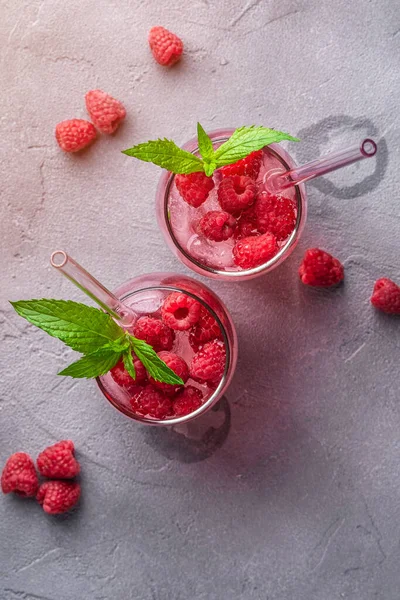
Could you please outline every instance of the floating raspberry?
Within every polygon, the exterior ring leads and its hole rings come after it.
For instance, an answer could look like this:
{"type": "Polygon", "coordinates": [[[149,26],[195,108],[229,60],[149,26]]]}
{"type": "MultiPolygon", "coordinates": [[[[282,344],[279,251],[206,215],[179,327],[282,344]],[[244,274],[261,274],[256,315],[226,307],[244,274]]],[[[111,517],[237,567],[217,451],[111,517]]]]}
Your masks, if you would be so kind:
{"type": "Polygon", "coordinates": [[[80,119],[73,119],[69,120],[66,120],[56,125],[55,133],[57,141],[62,150],[66,152],[76,152],[88,146],[96,137],[96,130],[93,124],[88,121],[80,119]]]}
{"type": "Polygon", "coordinates": [[[47,448],[38,455],[37,462],[38,469],[42,476],[52,478],[69,479],[75,477],[80,471],[80,466],[74,456],[74,445],[72,441],[68,440],[63,440],[47,448]]]}
{"type": "Polygon", "coordinates": [[[218,211],[208,211],[202,218],[199,223],[199,228],[201,232],[207,239],[218,242],[225,241],[233,235],[236,225],[236,221],[231,215],[226,212],[218,211]]]}
{"type": "Polygon", "coordinates": [[[122,387],[127,387],[143,383],[147,377],[146,369],[137,357],[133,357],[133,361],[135,369],[136,375],[135,381],[126,370],[122,359],[110,370],[110,374],[116,383],[122,387]]]}
{"type": "Polygon", "coordinates": [[[110,134],[114,133],[117,128],[126,115],[126,111],[122,103],[106,93],[97,89],[87,92],[85,98],[87,110],[95,126],[103,133],[110,134]]]}
{"type": "Polygon", "coordinates": [[[52,480],[54,481],[47,481],[41,485],[37,494],[36,498],[42,506],[44,511],[49,514],[61,514],[66,512],[76,505],[79,499],[81,491],[80,485],[75,482],[71,482],[52,480]]]}
{"type": "Polygon", "coordinates": [[[201,382],[213,383],[214,384],[218,383],[222,377],[225,369],[226,357],[226,352],[224,344],[221,341],[215,340],[205,344],[201,350],[193,356],[190,368],[190,376],[195,380],[201,382]]]}
{"type": "Polygon", "coordinates": [[[203,399],[203,393],[198,389],[193,386],[187,386],[176,397],[173,402],[173,408],[175,416],[184,416],[189,414],[193,412],[202,405],[203,399]]]}
{"type": "MultiPolygon", "coordinates": [[[[172,352],[162,351],[158,353],[159,358],[164,361],[171,370],[185,382],[186,382],[189,376],[189,369],[185,361],[179,356],[172,352]]],[[[168,395],[174,395],[182,386],[160,382],[157,381],[149,376],[149,380],[152,385],[163,392],[168,395]]]]}
{"type": "Polygon", "coordinates": [[[234,239],[241,239],[245,237],[251,237],[249,236],[259,235],[259,232],[257,228],[257,217],[253,205],[249,210],[243,211],[237,221],[237,225],[234,234],[234,239]]]}
{"type": "Polygon", "coordinates": [[[149,33],[148,40],[153,56],[158,63],[163,66],[171,66],[179,60],[183,51],[183,44],[180,38],[160,25],[151,28],[149,33]]]}
{"type": "Polygon", "coordinates": [[[206,308],[202,306],[199,321],[193,328],[189,335],[189,341],[191,346],[196,352],[206,343],[214,339],[221,339],[222,336],[220,328],[216,320],[206,308]]]}
{"type": "Polygon", "coordinates": [[[175,184],[181,197],[190,205],[195,208],[200,207],[206,200],[210,192],[214,187],[214,182],[212,178],[205,175],[205,173],[200,172],[196,172],[187,175],[179,174],[175,176],[175,184]]]}
{"type": "Polygon", "coordinates": [[[34,462],[28,454],[21,452],[17,452],[9,457],[3,470],[1,478],[1,487],[4,494],[14,492],[20,496],[29,497],[35,496],[39,485],[38,478],[35,468],[34,462]]]}
{"type": "Polygon", "coordinates": [[[393,281],[387,278],[380,278],[375,283],[373,293],[371,297],[371,302],[374,307],[388,314],[395,315],[400,315],[400,287],[393,281]]]}
{"type": "Polygon", "coordinates": [[[148,384],[140,391],[133,396],[130,400],[131,407],[134,412],[140,415],[158,419],[164,419],[172,415],[172,401],[159,390],[155,388],[150,384],[148,384]]]}
{"type": "Polygon", "coordinates": [[[180,292],[172,292],[166,299],[161,309],[162,318],[165,324],[175,330],[187,330],[199,320],[201,308],[201,304],[190,296],[180,292]]]}
{"type": "Polygon", "coordinates": [[[235,175],[223,179],[220,184],[218,190],[218,200],[223,210],[229,213],[236,214],[252,205],[255,199],[256,191],[256,186],[254,182],[250,177],[235,175]]]}
{"type": "Polygon", "coordinates": [[[175,334],[173,330],[160,320],[152,317],[140,317],[135,324],[133,331],[134,336],[147,342],[157,352],[161,350],[171,350],[175,338],[175,334]]]}
{"type": "Polygon", "coordinates": [[[295,205],[293,201],[287,198],[278,196],[271,195],[265,192],[263,192],[258,195],[254,206],[257,219],[257,225],[259,233],[264,233],[268,232],[273,233],[278,241],[285,240],[291,234],[295,227],[296,223],[296,216],[295,205]]]}
{"type": "Polygon", "coordinates": [[[340,261],[328,253],[318,248],[313,248],[306,251],[301,265],[299,269],[299,276],[304,284],[317,287],[328,287],[336,285],[342,281],[344,277],[344,269],[340,261]]]}
{"type": "Polygon", "coordinates": [[[238,266],[244,269],[250,269],[260,265],[268,261],[277,253],[278,249],[276,238],[272,233],[266,233],[259,236],[246,237],[238,241],[233,249],[234,262],[238,266]]]}
{"type": "Polygon", "coordinates": [[[262,157],[263,153],[261,149],[253,152],[243,159],[240,160],[235,163],[221,167],[219,171],[223,177],[237,175],[250,177],[251,179],[256,180],[258,176],[262,162],[262,157]]]}

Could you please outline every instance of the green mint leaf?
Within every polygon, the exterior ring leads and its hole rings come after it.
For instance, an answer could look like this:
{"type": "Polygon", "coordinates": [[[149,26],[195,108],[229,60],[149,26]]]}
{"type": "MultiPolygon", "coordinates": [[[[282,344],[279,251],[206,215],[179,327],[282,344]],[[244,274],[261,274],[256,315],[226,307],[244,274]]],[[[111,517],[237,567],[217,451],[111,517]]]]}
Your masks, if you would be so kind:
{"type": "Polygon", "coordinates": [[[154,350],[150,345],[143,341],[131,336],[131,345],[136,355],[142,363],[150,375],[157,381],[175,385],[184,385],[183,380],[179,377],[159,358],[154,350]]]}
{"type": "Polygon", "coordinates": [[[71,301],[47,299],[10,302],[18,314],[50,335],[59,339],[76,351],[86,354],[91,353],[106,345],[119,339],[125,333],[110,316],[99,309],[71,301]]]}
{"type": "Polygon", "coordinates": [[[203,161],[198,157],[178,147],[173,141],[166,139],[160,139],[139,144],[129,149],[123,151],[124,154],[131,156],[146,162],[151,162],[176,174],[189,174],[195,172],[200,172],[204,171],[203,161]]]}
{"type": "Polygon", "coordinates": [[[130,349],[129,347],[129,351],[123,353],[123,362],[125,369],[134,380],[136,380],[136,370],[134,365],[132,353],[130,349]]]}
{"type": "Polygon", "coordinates": [[[212,175],[216,168],[217,166],[215,161],[209,163],[205,162],[204,167],[205,174],[209,177],[212,176],[212,175]]]}
{"type": "Polygon", "coordinates": [[[198,143],[199,151],[203,159],[206,163],[211,161],[214,155],[214,152],[212,142],[210,138],[203,128],[200,123],[197,123],[197,131],[198,143]]]}
{"type": "Polygon", "coordinates": [[[215,151],[214,158],[218,167],[231,164],[249,155],[251,152],[262,149],[264,146],[284,140],[295,141],[300,141],[288,134],[261,126],[252,126],[250,127],[243,127],[236,129],[232,136],[215,151]]]}
{"type": "Polygon", "coordinates": [[[105,374],[113,368],[120,358],[121,354],[108,349],[104,349],[102,348],[81,358],[67,367],[62,371],[57,374],[74,378],[94,378],[105,374]]]}

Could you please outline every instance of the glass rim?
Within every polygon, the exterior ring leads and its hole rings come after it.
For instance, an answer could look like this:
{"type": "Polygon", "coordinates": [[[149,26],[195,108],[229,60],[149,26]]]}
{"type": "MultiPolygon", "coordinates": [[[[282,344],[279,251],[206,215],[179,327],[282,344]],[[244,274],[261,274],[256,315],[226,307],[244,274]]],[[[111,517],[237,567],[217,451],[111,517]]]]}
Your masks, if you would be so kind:
{"type": "MultiPolygon", "coordinates": [[[[168,217],[168,204],[169,192],[175,176],[175,174],[169,172],[162,175],[159,185],[165,186],[163,202],[163,213],[164,219],[170,238],[180,254],[184,256],[186,260],[193,264],[200,270],[212,276],[228,279],[235,279],[250,278],[254,276],[259,275],[270,270],[280,263],[284,256],[290,251],[297,240],[303,222],[304,202],[303,198],[305,191],[303,184],[293,186],[296,193],[297,214],[295,227],[287,241],[270,260],[258,266],[251,269],[243,269],[239,271],[229,271],[223,270],[204,264],[189,254],[187,250],[182,247],[175,235],[168,217]]],[[[223,142],[227,140],[227,133],[231,132],[235,129],[219,130],[208,132],[213,142],[223,142]]],[[[277,143],[266,146],[283,165],[289,171],[292,167],[276,149],[277,143]]],[[[197,137],[194,137],[181,147],[185,149],[195,143],[196,147],[189,151],[193,154],[198,152],[197,137]]],[[[288,154],[283,148],[279,148],[286,154],[288,154]]]]}
{"type": "MultiPolygon", "coordinates": [[[[232,355],[228,336],[226,329],[221,320],[214,310],[209,306],[207,302],[193,293],[175,286],[162,286],[153,285],[143,287],[127,293],[120,297],[121,301],[137,293],[149,290],[164,290],[183,293],[191,297],[200,303],[203,307],[207,309],[217,322],[222,334],[226,353],[225,369],[222,377],[217,387],[206,401],[197,409],[189,414],[178,417],[163,419],[158,419],[137,415],[124,406],[118,403],[107,393],[100,376],[95,378],[97,384],[100,390],[105,397],[116,409],[129,418],[143,424],[157,426],[172,426],[182,424],[188,422],[209,410],[222,397],[221,392],[229,382],[228,375],[232,360],[232,355]]],[[[195,282],[201,285],[205,285],[199,282],[195,282]]],[[[229,320],[231,316],[227,313],[229,320]]],[[[223,310],[227,311],[223,305],[223,310]]]]}

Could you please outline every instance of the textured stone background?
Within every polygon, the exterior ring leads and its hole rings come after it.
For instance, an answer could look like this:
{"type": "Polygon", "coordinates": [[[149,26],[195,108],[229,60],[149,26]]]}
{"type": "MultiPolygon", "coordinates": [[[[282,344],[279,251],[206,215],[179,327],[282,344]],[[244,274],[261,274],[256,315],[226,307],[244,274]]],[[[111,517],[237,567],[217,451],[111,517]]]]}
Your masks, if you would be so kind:
{"type": "Polygon", "coordinates": [[[383,274],[399,280],[399,81],[400,9],[394,0],[167,1],[146,0],[1,0],[0,5],[1,74],[1,232],[0,462],[19,449],[36,454],[45,446],[65,437],[74,439],[82,465],[82,505],[69,516],[49,519],[35,503],[4,496],[0,502],[0,600],[259,600],[398,600],[400,591],[399,378],[400,321],[377,313],[368,304],[374,280],[383,274]],[[210,283],[231,308],[240,337],[240,363],[225,402],[196,426],[178,432],[138,427],[107,405],[92,383],[58,378],[55,372],[72,360],[72,353],[13,314],[6,300],[46,296],[85,300],[79,292],[48,267],[50,251],[62,246],[112,288],[135,274],[157,270],[186,271],[168,252],[155,224],[153,207],[158,169],[125,157],[118,151],[138,142],[165,134],[181,144],[194,134],[197,118],[207,129],[256,123],[277,127],[299,135],[303,143],[291,147],[298,163],[356,141],[367,134],[379,140],[379,157],[309,184],[309,218],[302,242],[289,260],[270,276],[242,284],[210,283]],[[100,86],[126,103],[129,118],[114,137],[102,139],[80,156],[64,156],[54,142],[54,125],[65,118],[85,117],[84,92],[100,86]],[[337,290],[321,292],[300,287],[296,273],[303,250],[317,244],[340,256],[346,267],[346,284],[337,290]],[[163,70],[150,57],[146,39],[149,27],[160,23],[179,33],[187,46],[184,60],[175,69],[163,70]]]}

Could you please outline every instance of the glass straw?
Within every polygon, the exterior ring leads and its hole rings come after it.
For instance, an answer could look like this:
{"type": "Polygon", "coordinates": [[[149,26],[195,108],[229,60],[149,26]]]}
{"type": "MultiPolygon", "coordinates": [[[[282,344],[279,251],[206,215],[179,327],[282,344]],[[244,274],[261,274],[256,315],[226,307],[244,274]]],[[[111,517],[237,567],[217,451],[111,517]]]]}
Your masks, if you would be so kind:
{"type": "Polygon", "coordinates": [[[285,172],[271,171],[264,176],[264,186],[267,191],[275,194],[293,186],[323,175],[363,159],[373,157],[377,151],[377,144],[371,139],[364,139],[360,145],[351,147],[315,160],[285,172]]]}
{"type": "Polygon", "coordinates": [[[128,307],[122,303],[119,299],[65,252],[61,249],[52,253],[50,261],[52,266],[57,269],[114,318],[118,321],[121,326],[127,328],[133,325],[136,319],[136,314],[128,307]]]}

